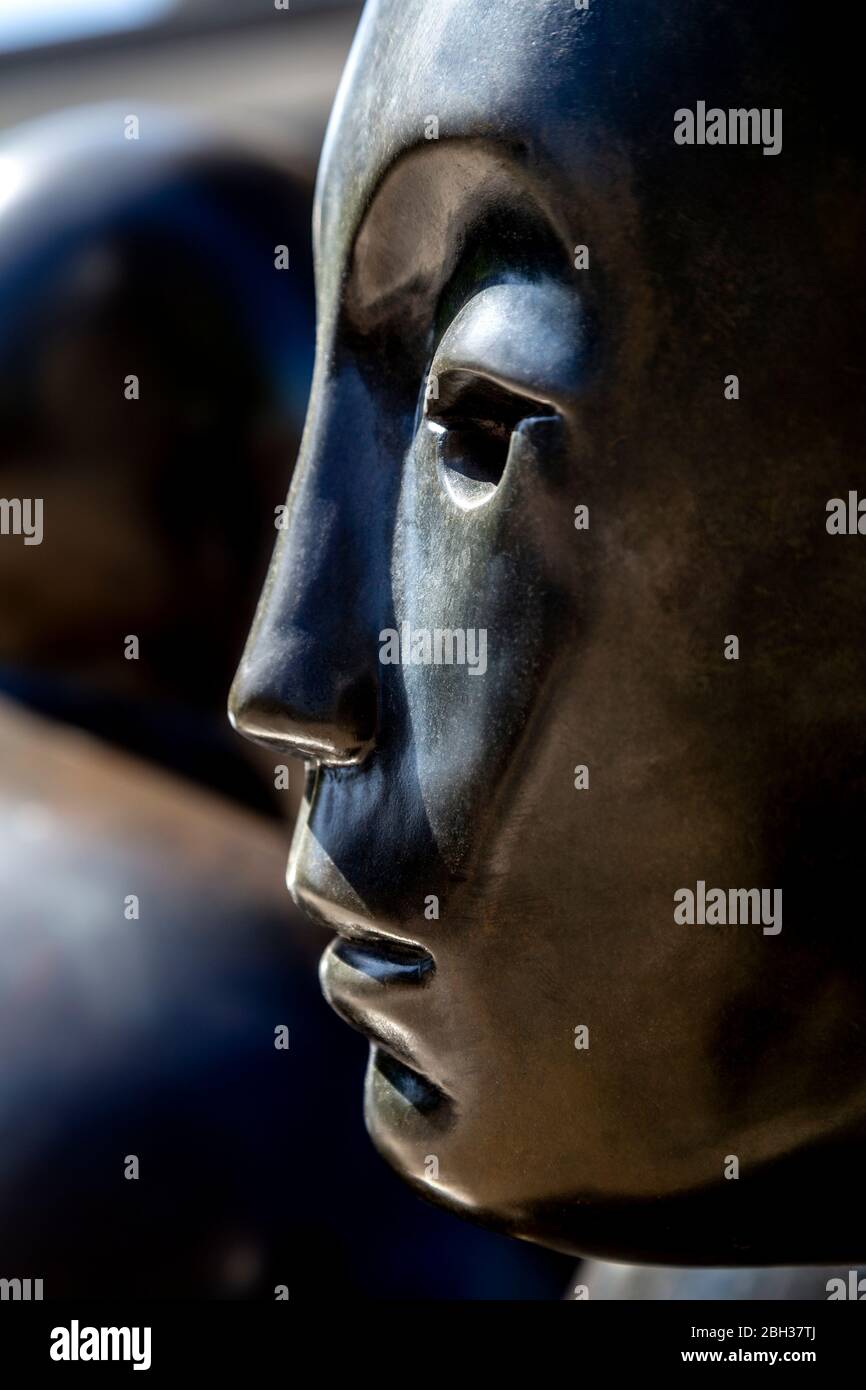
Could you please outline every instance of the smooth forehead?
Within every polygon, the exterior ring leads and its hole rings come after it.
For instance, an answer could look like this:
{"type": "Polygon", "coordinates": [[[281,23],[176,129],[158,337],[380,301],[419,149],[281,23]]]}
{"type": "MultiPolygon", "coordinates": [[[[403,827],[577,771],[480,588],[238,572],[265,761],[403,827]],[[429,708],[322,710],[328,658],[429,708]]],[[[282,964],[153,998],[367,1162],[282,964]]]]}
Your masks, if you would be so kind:
{"type": "Polygon", "coordinates": [[[317,239],[333,253],[341,241],[352,237],[385,173],[408,151],[432,143],[431,130],[439,141],[480,140],[522,151],[528,163],[546,147],[561,160],[570,139],[580,142],[579,109],[591,110],[591,75],[581,69],[580,52],[601,20],[592,13],[576,10],[570,0],[368,0],[331,120],[320,171],[317,201],[317,239]]]}
{"type": "Polygon", "coordinates": [[[431,117],[438,123],[438,141],[480,140],[517,151],[523,161],[591,187],[622,177],[635,159],[646,168],[672,159],[673,110],[699,101],[779,106],[787,66],[806,40],[784,0],[763,0],[760,6],[743,6],[740,0],[666,0],[661,6],[642,0],[588,0],[588,9],[577,9],[573,0],[368,0],[337,98],[322,159],[317,197],[316,239],[340,260],[341,242],[350,242],[381,180],[406,151],[431,143],[431,117]]]}
{"type": "Polygon", "coordinates": [[[727,286],[720,267],[743,258],[749,245],[764,246],[777,207],[784,206],[791,254],[809,225],[801,189],[815,184],[823,127],[813,119],[816,105],[833,120],[834,142],[847,150],[855,124],[835,118],[836,62],[820,60],[833,45],[828,34],[803,25],[789,0],[761,0],[760,6],[744,6],[741,0],[589,0],[588,9],[575,9],[574,0],[368,0],[336,102],[321,162],[314,225],[320,326],[326,342],[359,283],[363,303],[392,304],[391,312],[424,319],[420,285],[428,303],[461,253],[462,229],[483,203],[490,219],[523,205],[554,228],[559,244],[592,244],[596,261],[625,295],[641,296],[641,278],[663,287],[665,295],[688,294],[708,241],[724,240],[713,262],[727,286]],[[702,102],[724,106],[785,107],[785,129],[798,131],[779,160],[765,160],[760,151],[683,149],[673,141],[675,111],[702,102]]]}

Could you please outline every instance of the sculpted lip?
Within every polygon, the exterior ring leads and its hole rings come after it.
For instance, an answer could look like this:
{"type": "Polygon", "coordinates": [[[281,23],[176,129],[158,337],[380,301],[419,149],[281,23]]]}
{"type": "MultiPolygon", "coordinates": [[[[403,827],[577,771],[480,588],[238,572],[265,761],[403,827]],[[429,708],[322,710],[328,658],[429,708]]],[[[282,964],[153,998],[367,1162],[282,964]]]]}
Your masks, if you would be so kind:
{"type": "Polygon", "coordinates": [[[415,1060],[397,1032],[375,1020],[361,1001],[353,997],[345,975],[335,980],[330,962],[337,960],[381,987],[396,985],[415,990],[430,982],[435,972],[435,960],[423,947],[384,936],[365,928],[344,929],[325,951],[321,966],[322,983],[328,1001],[342,1019],[368,1039],[372,1046],[371,1063],[373,1068],[403,1100],[421,1114],[448,1123],[452,1104],[446,1093],[418,1068],[415,1060]]]}
{"type": "Polygon", "coordinates": [[[437,1110],[445,1120],[450,1115],[451,1099],[415,1065],[415,1059],[402,1047],[398,1038],[389,1032],[387,1038],[366,1013],[343,995],[337,997],[329,990],[327,995],[332,1007],[344,1021],[368,1039],[372,1046],[372,1065],[399,1095],[421,1113],[426,1115],[437,1110]]]}
{"type": "Polygon", "coordinates": [[[427,984],[435,972],[435,960],[425,948],[368,932],[348,935],[341,933],[333,947],[333,954],[345,964],[383,984],[400,982],[417,986],[427,984]]]}
{"type": "Polygon", "coordinates": [[[426,1115],[437,1112],[447,1113],[449,1106],[448,1097],[423,1074],[396,1058],[378,1044],[373,1051],[373,1066],[398,1093],[419,1112],[426,1115]]]}

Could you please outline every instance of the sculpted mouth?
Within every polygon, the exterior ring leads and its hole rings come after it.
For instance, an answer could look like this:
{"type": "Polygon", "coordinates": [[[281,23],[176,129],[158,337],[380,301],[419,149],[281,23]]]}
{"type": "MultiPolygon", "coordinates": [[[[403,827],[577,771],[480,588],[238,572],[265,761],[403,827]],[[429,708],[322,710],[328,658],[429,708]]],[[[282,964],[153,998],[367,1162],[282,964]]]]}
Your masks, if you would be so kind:
{"type": "Polygon", "coordinates": [[[426,1117],[437,1111],[437,1119],[444,1123],[450,1122],[452,1106],[451,1098],[424,1073],[419,1069],[397,1034],[375,1022],[368,1013],[344,996],[335,995],[332,990],[326,990],[329,1002],[343,1021],[367,1038],[372,1047],[372,1066],[406,1102],[426,1117]]]}
{"type": "MultiPolygon", "coordinates": [[[[365,919],[365,904],[307,827],[296,832],[288,867],[288,885],[296,901],[311,918],[338,933],[323,953],[320,965],[320,980],[325,997],[338,1016],[368,1039],[372,1049],[368,1077],[386,1105],[407,1106],[427,1124],[449,1125],[453,1117],[453,1101],[418,1065],[415,1051],[421,1037],[416,1007],[437,972],[433,954],[418,943],[379,930],[365,919]]],[[[428,1049],[422,1045],[419,1049],[426,1057],[428,1049]]]]}
{"type": "Polygon", "coordinates": [[[416,993],[432,981],[436,968],[433,956],[423,947],[358,926],[342,928],[322,957],[321,976],[325,997],[343,1021],[366,1037],[371,1045],[371,1068],[395,1092],[418,1113],[446,1124],[450,1122],[452,1103],[446,1092],[419,1068],[414,1054],[412,1030],[395,1021],[393,1008],[384,1013],[379,1000],[418,998],[416,993]]]}

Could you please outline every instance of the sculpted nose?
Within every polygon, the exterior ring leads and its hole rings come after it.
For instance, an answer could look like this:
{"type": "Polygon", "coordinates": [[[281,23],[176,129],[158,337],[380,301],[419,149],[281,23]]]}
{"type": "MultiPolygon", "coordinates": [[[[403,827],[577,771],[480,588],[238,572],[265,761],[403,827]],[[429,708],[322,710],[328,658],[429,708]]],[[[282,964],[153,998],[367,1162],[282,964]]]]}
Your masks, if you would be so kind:
{"type": "Polygon", "coordinates": [[[353,765],[362,762],[374,745],[376,720],[376,677],[343,657],[324,649],[320,639],[295,625],[285,628],[267,621],[251,638],[233,683],[229,701],[229,717],[234,727],[246,738],[289,754],[330,764],[353,765]]]}
{"type": "Polygon", "coordinates": [[[357,412],[335,409],[320,430],[309,424],[287,508],[285,529],[281,531],[250,635],[229,696],[229,720],[247,738],[288,753],[329,764],[357,765],[369,754],[375,742],[378,698],[377,596],[374,495],[358,486],[358,442],[343,422],[348,418],[358,425],[357,412]]]}

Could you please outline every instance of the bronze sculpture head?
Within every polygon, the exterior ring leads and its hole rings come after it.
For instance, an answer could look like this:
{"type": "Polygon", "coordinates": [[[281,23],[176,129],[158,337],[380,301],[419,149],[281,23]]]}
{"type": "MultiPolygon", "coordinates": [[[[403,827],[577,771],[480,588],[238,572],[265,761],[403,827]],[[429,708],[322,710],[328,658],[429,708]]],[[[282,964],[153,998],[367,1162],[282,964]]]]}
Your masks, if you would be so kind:
{"type": "Polygon", "coordinates": [[[336,1009],[372,1040],[365,1109],[374,1143],[406,1178],[436,1200],[525,1237],[609,1258],[712,1264],[856,1259],[861,1244],[846,1218],[864,1146],[866,968],[857,918],[866,678],[862,536],[831,532],[828,504],[856,489],[864,436],[859,321],[864,290],[862,152],[838,45],[791,4],[680,0],[655,8],[629,0],[373,0],[361,23],[322,157],[315,224],[319,323],[316,373],[287,515],[231,701],[233,720],[246,735],[308,760],[308,792],[290,856],[290,889],[310,914],[338,931],[322,962],[323,988],[336,1009]]]}

